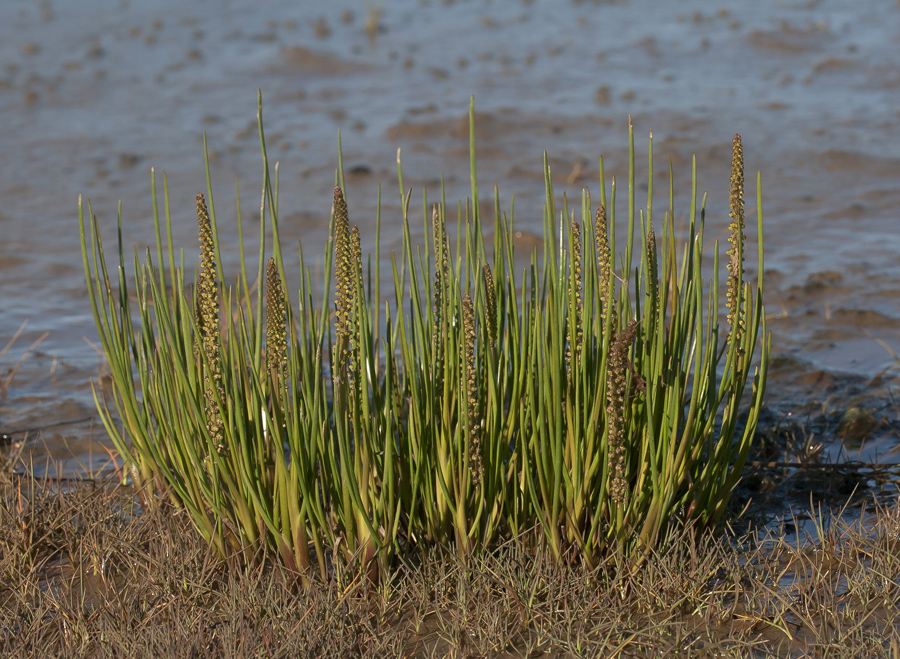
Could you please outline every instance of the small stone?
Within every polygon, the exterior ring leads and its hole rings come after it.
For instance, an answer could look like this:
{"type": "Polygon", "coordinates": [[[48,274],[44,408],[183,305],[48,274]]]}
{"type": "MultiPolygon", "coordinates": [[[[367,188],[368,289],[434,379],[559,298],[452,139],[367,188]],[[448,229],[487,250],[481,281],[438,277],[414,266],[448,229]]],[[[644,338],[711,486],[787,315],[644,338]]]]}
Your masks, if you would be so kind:
{"type": "Polygon", "coordinates": [[[868,440],[881,424],[871,413],[859,407],[854,407],[847,410],[842,417],[839,423],[838,430],[838,435],[842,441],[856,445],[861,444],[868,440]]]}

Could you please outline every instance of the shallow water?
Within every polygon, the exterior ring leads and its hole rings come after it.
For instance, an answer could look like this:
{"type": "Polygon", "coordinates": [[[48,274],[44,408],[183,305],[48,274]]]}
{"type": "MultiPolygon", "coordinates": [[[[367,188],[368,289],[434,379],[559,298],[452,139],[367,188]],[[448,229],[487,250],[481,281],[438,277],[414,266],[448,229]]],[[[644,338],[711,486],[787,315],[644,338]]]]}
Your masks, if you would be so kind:
{"type": "MultiPolygon", "coordinates": [[[[373,2],[201,1],[39,3],[11,0],[0,5],[0,196],[0,348],[26,319],[27,329],[0,364],[3,378],[25,349],[47,331],[49,335],[22,364],[0,404],[0,429],[21,442],[24,430],[82,418],[78,423],[30,432],[26,449],[39,472],[44,459],[77,456],[66,468],[101,467],[107,458],[88,383],[101,366],[81,268],[76,216],[78,194],[90,200],[108,241],[113,241],[117,201],[123,202],[125,246],[151,244],[150,167],[167,172],[178,247],[195,250],[193,196],[204,188],[202,133],[208,137],[224,253],[235,255],[234,183],[240,179],[244,219],[254,217],[261,169],[256,121],[256,89],[263,91],[270,158],[280,160],[281,214],[286,246],[302,238],[307,259],[324,244],[341,129],[351,215],[371,247],[377,186],[383,189],[383,249],[398,248],[399,206],[395,153],[402,148],[406,187],[414,187],[412,211],[420,214],[422,187],[435,199],[445,173],[448,200],[464,199],[468,191],[467,112],[470,94],[476,95],[479,184],[485,198],[498,183],[504,208],[513,194],[525,245],[540,229],[542,149],[548,149],[557,192],[575,200],[584,185],[597,187],[597,157],[605,155],[607,173],[626,178],[628,114],[632,115],[641,163],[651,129],[658,171],[670,158],[675,168],[678,218],[686,213],[691,156],[696,153],[701,191],[709,191],[707,234],[725,241],[730,144],[735,131],[744,137],[749,217],[756,217],[750,172],[762,171],[765,210],[767,311],[779,360],[769,384],[770,420],[799,418],[815,406],[823,418],[856,405],[875,411],[881,423],[857,454],[862,459],[895,461],[897,411],[890,400],[891,371],[892,357],[876,338],[900,351],[900,233],[895,228],[900,190],[900,6],[841,1],[764,3],[652,2],[433,2],[385,1],[374,35],[364,29],[373,2]]],[[[821,438],[832,456],[843,455],[835,424],[824,424],[821,438]]],[[[657,180],[657,204],[665,203],[666,174],[657,180]]]]}

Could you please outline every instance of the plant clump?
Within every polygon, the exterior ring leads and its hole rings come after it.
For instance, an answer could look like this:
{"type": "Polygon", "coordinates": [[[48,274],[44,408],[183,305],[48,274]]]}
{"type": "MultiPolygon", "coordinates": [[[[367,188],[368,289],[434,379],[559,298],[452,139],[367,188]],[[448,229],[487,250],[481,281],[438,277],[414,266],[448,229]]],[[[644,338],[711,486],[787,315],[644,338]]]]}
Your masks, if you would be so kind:
{"type": "MultiPolygon", "coordinates": [[[[474,125],[470,124],[472,198],[458,210],[458,251],[450,253],[445,203],[431,205],[431,254],[414,245],[403,182],[402,254],[393,261],[392,302],[379,299],[380,281],[364,281],[360,229],[352,225],[342,186],[334,187],[331,240],[326,249],[325,286],[320,290],[301,276],[299,313],[292,308],[278,240],[277,190],[270,182],[260,104],[260,131],[264,170],[260,239],[264,243],[268,223],[274,237],[269,261],[261,249],[256,284],[251,285],[241,244],[241,271],[235,285],[226,285],[215,262],[219,250],[213,206],[197,195],[202,254],[194,305],[186,291],[184,270],[175,265],[170,242],[166,269],[157,213],[157,263],[149,251],[128,282],[120,243],[117,286],[111,284],[96,219],[79,205],[85,273],[98,330],[112,373],[112,404],[96,393],[100,416],[136,482],[187,512],[220,559],[252,564],[274,556],[303,582],[333,574],[337,565],[353,565],[373,582],[387,578],[398,557],[439,545],[469,562],[508,538],[595,566],[615,553],[640,563],[656,549],[673,524],[712,529],[725,514],[753,437],[763,399],[769,350],[762,304],[762,246],[755,286],[744,280],[743,164],[740,140],[735,138],[727,299],[729,330],[724,346],[720,339],[717,246],[710,278],[703,278],[705,201],[698,207],[694,174],[686,242],[679,247],[674,230],[675,198],[671,185],[663,218],[653,213],[652,135],[647,207],[635,212],[633,129],[629,126],[628,214],[618,221],[626,236],[624,249],[616,241],[616,185],[601,173],[599,202],[583,189],[580,222],[565,195],[559,206],[546,161],[543,257],[534,254],[523,275],[514,269],[513,214],[501,213],[496,191],[493,244],[485,242],[475,174],[474,125]]],[[[758,191],[758,228],[763,221],[758,191]]]]}

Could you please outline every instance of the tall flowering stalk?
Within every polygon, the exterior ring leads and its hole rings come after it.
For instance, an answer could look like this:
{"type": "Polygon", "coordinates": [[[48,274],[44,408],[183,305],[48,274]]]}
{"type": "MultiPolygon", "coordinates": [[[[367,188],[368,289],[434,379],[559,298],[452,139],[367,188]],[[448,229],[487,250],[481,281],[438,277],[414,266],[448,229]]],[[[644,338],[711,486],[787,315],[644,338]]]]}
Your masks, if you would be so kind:
{"type": "Polygon", "coordinates": [[[374,431],[368,417],[369,395],[362,390],[366,384],[366,363],[363,325],[369,317],[362,304],[362,277],[360,237],[358,227],[350,227],[348,208],[340,186],[334,188],[333,208],[335,232],[335,330],[336,342],[332,356],[335,431],[338,448],[338,458],[333,470],[332,495],[338,504],[338,515],[343,533],[345,557],[349,559],[362,552],[361,564],[373,581],[379,573],[378,555],[383,545],[378,528],[376,509],[379,486],[374,431]]]}

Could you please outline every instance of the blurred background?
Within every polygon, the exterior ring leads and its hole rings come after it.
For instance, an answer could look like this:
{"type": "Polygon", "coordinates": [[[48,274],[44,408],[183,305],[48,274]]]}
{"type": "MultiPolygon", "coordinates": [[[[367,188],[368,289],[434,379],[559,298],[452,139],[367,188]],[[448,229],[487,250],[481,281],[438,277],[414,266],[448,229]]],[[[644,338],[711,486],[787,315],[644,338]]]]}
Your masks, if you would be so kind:
{"type": "MultiPolygon", "coordinates": [[[[0,350],[27,320],[28,325],[0,361],[0,432],[26,447],[25,457],[40,474],[51,460],[64,460],[67,473],[100,468],[107,460],[105,432],[97,424],[89,381],[103,372],[82,271],[77,222],[78,195],[91,202],[111,251],[120,201],[126,254],[153,244],[149,170],[167,176],[176,237],[190,268],[196,257],[195,194],[206,189],[202,134],[207,136],[226,272],[236,272],[236,181],[240,187],[245,231],[258,218],[262,171],[256,117],[258,88],[262,92],[270,161],[279,163],[281,222],[289,277],[302,239],[306,261],[321,265],[341,131],[351,221],[361,226],[365,252],[373,247],[377,188],[382,190],[382,258],[401,246],[397,151],[401,148],[405,187],[413,187],[411,217],[422,218],[422,189],[437,200],[443,174],[450,203],[469,195],[467,106],[475,95],[479,188],[486,202],[497,184],[504,211],[514,195],[518,247],[529,250],[541,243],[542,151],[547,150],[557,192],[573,201],[588,186],[599,201],[598,156],[626,187],[628,116],[632,117],[640,166],[646,163],[647,138],[653,133],[659,209],[665,205],[670,160],[675,170],[676,226],[683,226],[688,211],[691,158],[696,154],[700,192],[708,192],[706,246],[726,239],[730,151],[733,133],[742,134],[747,175],[748,275],[755,278],[755,171],[762,171],[765,218],[767,318],[775,337],[765,427],[794,429],[795,440],[814,435],[827,456],[896,462],[898,411],[893,402],[894,360],[885,346],[900,350],[900,6],[835,0],[710,2],[485,0],[348,0],[310,1],[252,0],[57,1],[3,0],[0,14],[0,350]]],[[[646,175],[638,167],[638,202],[645,205],[646,175]]]]}

